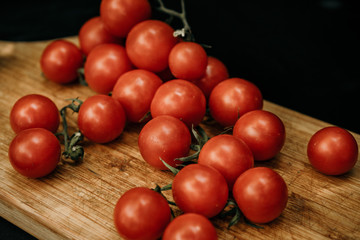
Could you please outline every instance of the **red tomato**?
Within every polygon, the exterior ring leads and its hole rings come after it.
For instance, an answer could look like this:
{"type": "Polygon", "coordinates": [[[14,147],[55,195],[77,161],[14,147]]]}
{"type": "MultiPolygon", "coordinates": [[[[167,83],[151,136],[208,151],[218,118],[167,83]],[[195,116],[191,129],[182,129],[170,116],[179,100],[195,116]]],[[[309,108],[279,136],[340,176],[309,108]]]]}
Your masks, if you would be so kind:
{"type": "Polygon", "coordinates": [[[122,74],[132,69],[131,61],[128,58],[124,47],[116,44],[109,43],[99,45],[92,50],[89,54],[85,63],[84,72],[85,77],[86,81],[91,89],[98,93],[104,94],[108,94],[112,90],[118,79],[122,74]]]}
{"type": "Polygon", "coordinates": [[[214,57],[209,56],[207,60],[207,65],[206,69],[205,74],[203,77],[199,79],[194,81],[194,82],[203,92],[206,98],[209,98],[211,92],[216,85],[222,81],[228,79],[229,75],[227,67],[225,66],[223,62],[214,57]]]}
{"type": "Polygon", "coordinates": [[[59,126],[59,112],[54,102],[50,99],[44,96],[36,94],[31,94],[22,97],[16,101],[14,105],[11,110],[10,117],[10,122],[11,126],[15,133],[17,133],[23,130],[30,128],[44,128],[54,133],[56,132],[59,126]]]}
{"type": "Polygon", "coordinates": [[[220,213],[226,205],[228,197],[228,191],[229,191],[227,183],[225,179],[219,171],[209,166],[198,164],[190,164],[181,169],[173,179],[172,190],[173,198],[177,206],[185,213],[197,213],[209,218],[213,217],[220,213]]]}
{"type": "Polygon", "coordinates": [[[136,187],[125,192],[119,199],[114,210],[114,221],[116,229],[122,238],[130,240],[152,240],[159,239],[171,219],[171,213],[170,208],[165,198],[155,191],[142,187],[136,187]]]}
{"type": "Polygon", "coordinates": [[[202,121],[206,111],[206,101],[205,97],[202,92],[197,86],[190,82],[185,80],[178,79],[167,82],[161,85],[156,92],[152,101],[150,109],[151,109],[151,113],[154,118],[158,116],[165,115],[170,115],[175,117],[181,120],[189,127],[193,126],[192,125],[196,126],[202,121]]]}
{"type": "Polygon", "coordinates": [[[102,0],[100,7],[100,15],[107,28],[109,32],[118,37],[125,38],[133,26],[140,22],[150,18],[151,14],[151,6],[147,0],[102,0]]]}
{"type": "Polygon", "coordinates": [[[262,109],[263,105],[263,100],[262,95],[260,91],[257,86],[250,82],[246,80],[238,78],[231,78],[221,82],[217,85],[215,87],[211,93],[209,99],[209,106],[210,112],[213,118],[219,123],[223,126],[233,126],[236,122],[238,118],[247,112],[258,109],[262,109]]]}
{"type": "Polygon", "coordinates": [[[143,119],[146,114],[150,112],[150,105],[154,95],[156,91],[162,83],[161,79],[155,74],[149,71],[140,69],[136,69],[123,74],[120,77],[116,83],[112,92],[112,97],[120,102],[124,109],[128,120],[132,122],[138,122],[143,119]]]}
{"type": "Polygon", "coordinates": [[[54,82],[63,84],[68,83],[75,81],[78,77],[78,69],[83,66],[83,58],[81,50],[74,44],[66,40],[55,40],[48,45],[44,50],[41,56],[40,63],[41,69],[46,78],[54,82]]]}
{"type": "Polygon", "coordinates": [[[126,116],[122,106],[118,101],[109,96],[105,95],[97,95],[90,97],[84,101],[80,108],[78,116],[78,125],[79,129],[85,137],[94,142],[99,143],[104,143],[109,142],[113,140],[119,136],[123,131],[125,124],[126,120],[126,116]]]}
{"type": "Polygon", "coordinates": [[[59,141],[53,133],[43,128],[32,128],[21,131],[17,134],[10,144],[8,153],[11,164],[15,170],[24,176],[31,178],[38,178],[43,177],[51,173],[56,167],[60,159],[61,149],[59,141]]]}
{"type": "Polygon", "coordinates": [[[85,55],[87,56],[94,47],[101,44],[106,43],[114,43],[121,44],[122,40],[121,39],[114,36],[106,29],[104,24],[101,18],[99,17],[93,17],[84,23],[80,29],[78,37],[79,39],[80,48],[84,54],[85,55]]]}
{"type": "Polygon", "coordinates": [[[237,121],[233,129],[233,135],[243,140],[250,148],[254,155],[254,159],[259,161],[266,160],[273,158],[275,155],[279,153],[283,146],[285,141],[285,128],[283,123],[279,117],[272,113],[267,111],[261,110],[255,110],[244,114],[237,121]]]}
{"type": "Polygon", "coordinates": [[[136,67],[154,72],[160,72],[164,70],[168,67],[168,59],[170,51],[177,42],[177,38],[173,37],[173,28],[164,22],[156,20],[146,20],[134,26],[131,31],[130,31],[126,40],[126,50],[129,57],[131,61],[136,67]]]}
{"type": "Polygon", "coordinates": [[[288,192],[286,183],[280,175],[272,169],[265,167],[256,167],[248,170],[239,176],[233,188],[233,195],[241,211],[247,219],[255,223],[266,223],[278,218],[285,208],[288,200],[288,192]]]}
{"type": "Polygon", "coordinates": [[[313,135],[309,141],[307,148],[307,154],[310,162],[315,169],[322,173],[329,175],[338,175],[343,174],[351,170],[355,165],[357,161],[358,157],[358,146],[356,141],[354,137],[347,131],[339,127],[331,126],[333,127],[326,127],[320,130],[313,135]]]}
{"type": "Polygon", "coordinates": [[[227,182],[230,190],[233,186],[233,185],[238,177],[245,171],[250,168],[254,167],[254,160],[253,155],[249,147],[245,143],[245,142],[231,135],[224,134],[222,135],[218,135],[208,140],[202,148],[199,155],[198,159],[198,163],[201,164],[211,166],[217,169],[225,178],[227,182]]]}
{"type": "Polygon", "coordinates": [[[161,159],[173,167],[180,163],[180,161],[174,161],[175,158],[179,158],[188,155],[190,149],[191,137],[189,130],[185,124],[175,117],[164,115],[155,118],[149,121],[142,129],[139,135],[138,144],[140,152],[145,161],[155,168],[163,170],[167,170],[167,167],[162,163],[161,159]]]}
{"type": "Polygon", "coordinates": [[[197,43],[191,42],[180,42],[173,47],[169,55],[169,67],[173,75],[177,78],[188,80],[195,80],[201,78],[205,73],[206,68],[207,64],[207,54],[201,45],[197,43]]]}
{"type": "Polygon", "coordinates": [[[201,215],[193,213],[186,213],[177,217],[166,227],[162,240],[190,240],[188,239],[195,240],[217,240],[217,234],[215,228],[211,222],[205,217],[201,215]]]}

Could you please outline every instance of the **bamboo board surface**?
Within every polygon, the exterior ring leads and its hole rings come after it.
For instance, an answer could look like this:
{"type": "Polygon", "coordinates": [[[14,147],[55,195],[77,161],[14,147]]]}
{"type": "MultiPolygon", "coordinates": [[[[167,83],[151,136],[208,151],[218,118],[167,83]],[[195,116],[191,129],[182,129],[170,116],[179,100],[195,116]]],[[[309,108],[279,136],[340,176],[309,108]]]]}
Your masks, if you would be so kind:
{"type": "MultiPolygon", "coordinates": [[[[137,138],[142,126],[141,124],[129,124],[122,135],[116,140],[108,144],[95,144],[88,141],[84,141],[85,155],[84,162],[77,166],[60,163],[56,170],[48,176],[40,179],[28,179],[15,172],[9,162],[7,153],[10,142],[15,135],[10,127],[9,120],[10,110],[15,101],[26,94],[35,93],[44,95],[52,99],[59,109],[69,103],[66,99],[77,97],[83,100],[95,93],[87,87],[78,84],[60,85],[48,81],[42,76],[39,63],[40,55],[49,41],[41,42],[0,42],[0,183],[0,215],[36,237],[40,239],[120,239],[113,224],[113,209],[118,199],[126,190],[138,186],[154,188],[156,183],[162,186],[172,183],[173,175],[169,172],[156,170],[145,163],[142,159],[137,147],[137,138]]],[[[278,115],[285,123],[287,138],[282,151],[274,159],[261,163],[255,163],[255,166],[267,166],[278,172],[286,181],[289,191],[289,198],[287,207],[280,217],[270,223],[261,225],[264,229],[258,229],[242,223],[227,229],[227,223],[229,219],[223,220],[217,218],[211,219],[217,230],[219,239],[360,239],[360,165],[359,161],[351,172],[337,177],[325,176],[315,171],[308,162],[306,155],[307,143],[313,133],[329,124],[272,103],[265,100],[264,108],[278,115]]],[[[221,131],[220,127],[201,125],[209,135],[213,136],[221,131]]],[[[69,121],[70,130],[76,130],[76,114],[72,114],[69,121]]],[[[360,135],[353,133],[358,143],[360,143],[360,135]]],[[[77,44],[77,38],[71,36],[70,40],[77,44]]],[[[165,194],[171,198],[171,191],[165,194]]]]}

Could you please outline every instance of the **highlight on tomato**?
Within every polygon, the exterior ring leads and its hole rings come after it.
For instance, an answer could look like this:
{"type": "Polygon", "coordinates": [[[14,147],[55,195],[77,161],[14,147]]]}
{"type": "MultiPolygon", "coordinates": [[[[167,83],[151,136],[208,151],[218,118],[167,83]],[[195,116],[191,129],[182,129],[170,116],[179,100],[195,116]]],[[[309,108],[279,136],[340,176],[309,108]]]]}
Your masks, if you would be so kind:
{"type": "Polygon", "coordinates": [[[276,156],[280,151],[284,145],[286,136],[285,127],[281,119],[273,113],[263,110],[255,110],[246,113],[239,118],[235,124],[233,131],[234,136],[241,139],[248,145],[252,152],[256,161],[268,160],[276,156]]]}
{"type": "Polygon", "coordinates": [[[22,97],[17,100],[13,106],[10,113],[10,123],[12,128],[15,133],[19,133],[20,131],[31,128],[44,128],[56,134],[60,121],[60,117],[58,109],[54,102],[49,98],[45,96],[38,94],[30,94],[22,97]]]}
{"type": "Polygon", "coordinates": [[[212,91],[209,98],[209,103],[208,101],[211,116],[221,125],[225,127],[234,126],[238,118],[247,112],[258,109],[262,109],[263,105],[263,98],[261,92],[257,86],[251,82],[244,79],[238,78],[231,78],[223,81],[216,85],[212,91]]]}
{"type": "Polygon", "coordinates": [[[307,146],[307,155],[310,162],[313,167],[320,172],[324,174],[331,175],[340,175],[345,173],[351,170],[355,165],[358,159],[358,145],[354,137],[346,130],[342,128],[334,126],[330,126],[321,129],[315,133],[313,135],[310,139],[307,146]]]}
{"type": "Polygon", "coordinates": [[[10,143],[8,153],[10,162],[13,168],[23,176],[31,178],[38,178],[43,177],[53,172],[59,162],[61,153],[61,148],[60,143],[55,135],[51,132],[43,128],[31,128],[19,132],[10,143]]]}
{"type": "Polygon", "coordinates": [[[81,50],[73,43],[66,40],[61,39],[50,42],[52,43],[48,44],[42,53],[40,60],[40,66],[42,71],[44,75],[47,79],[56,83],[64,84],[69,83],[75,81],[78,77],[78,69],[83,67],[83,56],[81,50]]]}
{"type": "Polygon", "coordinates": [[[267,223],[272,221],[281,215],[281,214],[286,207],[288,199],[288,191],[286,183],[282,177],[275,171],[267,167],[256,167],[248,170],[239,176],[234,185],[233,190],[233,196],[240,210],[247,219],[254,223],[267,223]]]}
{"type": "Polygon", "coordinates": [[[114,209],[114,224],[120,236],[125,239],[132,240],[142,239],[155,240],[160,238],[171,219],[171,211],[167,201],[161,194],[153,190],[142,187],[135,187],[125,192],[118,200],[114,209]]]}
{"type": "Polygon", "coordinates": [[[144,160],[152,166],[161,170],[167,170],[168,168],[163,164],[162,160],[173,167],[177,167],[181,162],[175,159],[187,156],[189,154],[191,142],[191,135],[187,126],[181,121],[173,116],[163,115],[154,118],[147,122],[139,134],[138,141],[139,150],[144,160]]]}

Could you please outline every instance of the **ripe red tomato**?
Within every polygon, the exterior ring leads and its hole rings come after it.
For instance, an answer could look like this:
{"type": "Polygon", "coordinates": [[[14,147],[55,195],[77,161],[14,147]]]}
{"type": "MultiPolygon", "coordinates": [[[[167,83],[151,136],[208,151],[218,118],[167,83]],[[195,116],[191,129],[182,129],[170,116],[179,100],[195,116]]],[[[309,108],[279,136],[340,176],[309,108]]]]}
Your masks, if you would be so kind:
{"type": "Polygon", "coordinates": [[[170,208],[165,198],[155,191],[142,187],[137,187],[129,190],[121,196],[116,204],[114,211],[114,221],[116,229],[122,238],[130,240],[138,240],[142,239],[151,240],[159,239],[171,219],[171,213],[170,208]]]}
{"type": "Polygon", "coordinates": [[[266,223],[278,218],[285,208],[288,200],[288,193],[287,186],[283,178],[278,173],[271,169],[266,167],[256,167],[248,170],[239,176],[233,188],[233,195],[241,211],[247,219],[255,223],[266,223]]]}
{"type": "Polygon", "coordinates": [[[59,126],[59,112],[56,105],[52,100],[47,97],[41,95],[35,94],[31,94],[22,97],[16,101],[14,105],[11,110],[10,117],[10,122],[11,126],[15,133],[17,133],[23,130],[30,128],[44,128],[54,133],[56,132],[59,126]]]}
{"type": "Polygon", "coordinates": [[[170,115],[175,117],[183,121],[190,129],[192,125],[196,126],[202,121],[206,111],[206,100],[204,95],[200,89],[195,85],[188,81],[179,79],[175,79],[167,82],[161,85],[156,92],[152,101],[150,109],[151,109],[151,113],[154,118],[158,116],[165,115],[170,115]]]}
{"type": "Polygon", "coordinates": [[[146,20],[134,26],[129,33],[126,42],[126,50],[129,57],[132,63],[138,68],[145,69],[154,72],[160,72],[164,70],[168,67],[168,60],[169,54],[171,50],[178,40],[173,35],[174,29],[164,22],[156,20],[146,20]]]}
{"type": "Polygon", "coordinates": [[[314,134],[311,138],[308,143],[307,150],[307,154],[310,162],[315,169],[322,173],[329,175],[338,175],[343,174],[351,170],[355,165],[357,161],[358,157],[358,146],[356,141],[354,137],[347,131],[339,127],[332,126],[330,127],[326,127],[320,130],[314,134]]]}
{"type": "Polygon", "coordinates": [[[180,163],[180,161],[174,161],[174,159],[186,156],[189,153],[191,141],[191,135],[186,125],[175,117],[164,115],[155,118],[149,121],[142,129],[138,138],[138,144],[140,152],[145,161],[155,168],[163,170],[167,170],[167,167],[162,163],[161,159],[173,167],[180,163]]]}
{"type": "Polygon", "coordinates": [[[263,100],[262,95],[260,91],[257,86],[250,82],[246,80],[239,78],[231,78],[221,82],[215,86],[209,97],[209,106],[210,112],[213,118],[219,123],[223,126],[233,126],[236,122],[238,118],[247,112],[258,109],[262,109],[263,105],[263,100]]]}
{"type": "Polygon", "coordinates": [[[151,14],[151,6],[147,0],[102,0],[100,6],[100,15],[107,28],[109,32],[118,37],[125,38],[133,26],[140,22],[150,18],[151,14]]]}
{"type": "Polygon", "coordinates": [[[136,69],[123,74],[120,77],[116,83],[112,92],[112,97],[120,102],[124,109],[128,120],[132,122],[138,122],[143,119],[146,114],[150,112],[150,105],[154,95],[156,91],[162,83],[161,79],[154,73],[149,71],[140,69],[136,69]]]}
{"type": "Polygon", "coordinates": [[[106,43],[111,43],[122,44],[122,39],[118,38],[113,35],[106,29],[104,24],[101,18],[99,17],[93,17],[84,23],[80,29],[78,37],[80,46],[81,51],[82,50],[83,54],[87,56],[94,47],[101,44],[106,43]]]}
{"type": "Polygon", "coordinates": [[[193,42],[180,42],[173,47],[169,55],[169,67],[172,73],[176,78],[188,80],[192,81],[200,78],[204,76],[207,64],[207,54],[201,45],[197,43],[193,42]]]}
{"type": "Polygon", "coordinates": [[[207,65],[206,69],[205,74],[202,78],[195,80],[193,83],[197,85],[203,92],[206,98],[209,98],[211,92],[216,85],[222,81],[228,79],[229,75],[227,67],[225,66],[223,62],[216,58],[211,56],[209,56],[207,60],[207,65]]]}
{"type": "Polygon", "coordinates": [[[279,117],[272,113],[267,111],[261,110],[255,110],[246,113],[239,118],[236,123],[233,129],[233,135],[243,140],[250,148],[254,155],[254,159],[259,161],[266,160],[273,158],[275,155],[279,153],[283,146],[285,141],[285,128],[283,123],[279,117]]]}
{"type": "Polygon", "coordinates": [[[55,40],[48,45],[44,50],[41,56],[40,63],[41,69],[43,73],[47,79],[54,82],[63,84],[72,82],[76,80],[78,76],[78,69],[83,66],[83,56],[81,50],[74,44],[66,40],[55,40]]]}
{"type": "Polygon", "coordinates": [[[132,65],[127,55],[124,47],[116,44],[109,43],[99,45],[92,50],[89,54],[85,63],[84,72],[85,77],[86,81],[91,89],[98,93],[104,94],[108,94],[112,90],[118,79],[122,74],[132,69],[132,65]]]}
{"type": "Polygon", "coordinates": [[[59,141],[53,133],[43,128],[32,128],[21,131],[17,134],[10,144],[8,153],[11,164],[15,170],[24,176],[31,178],[38,178],[43,177],[51,173],[56,167],[60,159],[61,149],[59,141]]]}
{"type": "Polygon", "coordinates": [[[99,143],[104,143],[109,142],[113,140],[119,136],[123,131],[125,124],[126,120],[126,116],[122,106],[118,101],[109,96],[105,95],[97,95],[87,98],[80,107],[78,115],[78,125],[79,129],[85,137],[94,142],[99,143]]]}
{"type": "Polygon", "coordinates": [[[173,179],[172,190],[173,198],[177,206],[185,213],[197,213],[209,218],[213,217],[220,213],[226,205],[228,197],[228,191],[229,191],[227,183],[225,179],[219,171],[209,166],[198,164],[190,164],[181,169],[173,179]]]}
{"type": "Polygon", "coordinates": [[[225,178],[227,182],[230,190],[233,186],[233,185],[238,177],[245,171],[250,168],[254,167],[254,160],[253,155],[249,147],[245,143],[245,142],[231,135],[224,134],[222,135],[218,135],[208,140],[202,148],[199,155],[198,159],[198,163],[201,164],[211,166],[217,169],[225,178]]]}
{"type": "Polygon", "coordinates": [[[195,240],[217,240],[217,234],[215,228],[211,222],[205,217],[201,215],[193,213],[186,213],[176,217],[166,228],[162,240],[186,240],[190,239],[195,240]]]}

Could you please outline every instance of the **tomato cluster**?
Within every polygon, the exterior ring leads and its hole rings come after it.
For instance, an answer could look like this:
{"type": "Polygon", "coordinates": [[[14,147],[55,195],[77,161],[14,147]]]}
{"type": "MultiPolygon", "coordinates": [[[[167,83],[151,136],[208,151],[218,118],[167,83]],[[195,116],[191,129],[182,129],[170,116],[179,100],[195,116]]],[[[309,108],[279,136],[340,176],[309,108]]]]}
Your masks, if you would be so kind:
{"type": "MultiPolygon", "coordinates": [[[[106,143],[114,140],[124,132],[126,122],[145,122],[138,139],[138,145],[142,158],[151,166],[160,170],[172,169],[176,174],[171,185],[173,199],[178,208],[184,213],[171,221],[171,209],[161,193],[142,187],[130,189],[119,198],[114,211],[115,226],[120,235],[127,239],[157,239],[163,235],[163,239],[182,239],[186,236],[198,239],[217,239],[215,228],[208,219],[217,216],[233,202],[248,220],[254,223],[266,223],[272,221],[282,213],[286,206],[288,198],[288,190],[284,179],[275,171],[266,167],[256,167],[254,163],[272,159],[280,152],[285,142],[285,127],[281,119],[273,113],[263,110],[263,98],[260,89],[250,81],[237,77],[230,77],[226,65],[214,56],[208,56],[206,49],[199,44],[173,36],[174,29],[163,21],[151,19],[151,7],[147,0],[102,0],[100,7],[100,16],[91,19],[82,26],[78,34],[79,46],[65,40],[52,41],[44,50],[40,62],[42,71],[47,79],[63,85],[76,80],[82,67],[87,85],[96,93],[77,106],[68,106],[77,111],[79,134],[96,143],[106,143]],[[223,127],[232,127],[232,133],[222,134],[213,137],[199,136],[204,118],[210,118],[223,127]],[[198,161],[188,162],[189,157],[198,161]],[[191,148],[196,152],[191,155],[191,148]]],[[[18,134],[10,144],[9,157],[14,168],[25,176],[36,178],[45,176],[54,170],[60,158],[60,145],[54,134],[59,126],[59,111],[51,99],[38,95],[28,95],[18,100],[11,111],[10,120],[13,130],[18,134]]],[[[317,132],[309,142],[308,151],[309,160],[317,170],[326,174],[339,175],[350,170],[356,164],[358,151],[355,139],[345,130],[335,127],[317,132]]],[[[64,107],[60,112],[65,113],[64,107]]]]}

